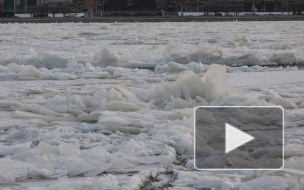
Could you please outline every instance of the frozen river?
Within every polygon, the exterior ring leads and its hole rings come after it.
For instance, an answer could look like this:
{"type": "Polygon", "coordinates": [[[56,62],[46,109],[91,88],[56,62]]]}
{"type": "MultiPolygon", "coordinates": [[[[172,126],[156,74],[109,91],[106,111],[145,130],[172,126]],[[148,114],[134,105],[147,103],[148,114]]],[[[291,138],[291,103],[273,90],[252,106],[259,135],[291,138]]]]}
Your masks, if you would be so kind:
{"type": "MultiPolygon", "coordinates": [[[[304,189],[304,71],[298,69],[304,62],[303,22],[216,22],[212,23],[124,23],[104,24],[100,23],[36,24],[0,24],[0,189],[170,189],[240,189],[244,190],[263,189],[304,189]],[[193,164],[193,127],[194,123],[193,108],[203,105],[256,106],[281,106],[285,108],[285,168],[279,171],[197,171],[193,164]]],[[[216,159],[216,155],[210,155],[210,159],[216,159]]]]}

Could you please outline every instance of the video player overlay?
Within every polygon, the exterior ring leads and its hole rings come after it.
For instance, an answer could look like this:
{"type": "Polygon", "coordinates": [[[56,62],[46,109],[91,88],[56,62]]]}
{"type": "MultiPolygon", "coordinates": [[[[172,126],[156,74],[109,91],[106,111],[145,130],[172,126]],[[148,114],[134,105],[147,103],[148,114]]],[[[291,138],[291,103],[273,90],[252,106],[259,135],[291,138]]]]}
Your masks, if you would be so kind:
{"type": "Polygon", "coordinates": [[[276,106],[272,107],[263,106],[257,107],[207,107],[204,106],[195,108],[195,145],[194,149],[195,155],[195,167],[198,169],[209,170],[207,169],[215,170],[236,169],[275,170],[282,169],[284,162],[283,140],[284,136],[283,131],[283,124],[284,110],[280,107],[276,106]]]}

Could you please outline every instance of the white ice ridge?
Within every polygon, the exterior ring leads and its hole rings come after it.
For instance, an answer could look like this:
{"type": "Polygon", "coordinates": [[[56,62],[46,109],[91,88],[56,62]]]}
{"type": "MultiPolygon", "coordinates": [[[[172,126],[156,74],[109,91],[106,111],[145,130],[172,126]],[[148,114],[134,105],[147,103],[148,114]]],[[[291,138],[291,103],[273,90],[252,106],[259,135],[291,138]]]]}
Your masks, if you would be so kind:
{"type": "Polygon", "coordinates": [[[226,70],[225,66],[214,64],[209,67],[207,72],[201,78],[195,74],[193,72],[189,71],[180,76],[172,85],[165,82],[160,86],[156,90],[152,97],[153,103],[158,106],[163,107],[165,102],[174,99],[178,99],[178,98],[187,100],[192,99],[201,98],[204,102],[204,98],[208,103],[221,98],[226,95],[226,70]]]}

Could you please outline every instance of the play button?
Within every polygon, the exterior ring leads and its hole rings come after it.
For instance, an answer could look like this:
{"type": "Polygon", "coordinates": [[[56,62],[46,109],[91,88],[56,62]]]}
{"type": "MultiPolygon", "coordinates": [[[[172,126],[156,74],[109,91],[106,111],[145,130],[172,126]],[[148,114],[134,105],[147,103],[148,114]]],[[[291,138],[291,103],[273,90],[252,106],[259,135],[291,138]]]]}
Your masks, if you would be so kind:
{"type": "Polygon", "coordinates": [[[225,153],[227,153],[244,144],[254,139],[255,138],[251,136],[232,126],[227,123],[225,125],[225,153]]]}
{"type": "Polygon", "coordinates": [[[276,106],[267,107],[267,106],[250,107],[240,106],[242,107],[228,106],[204,106],[195,108],[194,152],[194,165],[197,169],[208,170],[223,170],[236,169],[273,170],[282,169],[284,158],[283,149],[283,108],[276,106]]]}

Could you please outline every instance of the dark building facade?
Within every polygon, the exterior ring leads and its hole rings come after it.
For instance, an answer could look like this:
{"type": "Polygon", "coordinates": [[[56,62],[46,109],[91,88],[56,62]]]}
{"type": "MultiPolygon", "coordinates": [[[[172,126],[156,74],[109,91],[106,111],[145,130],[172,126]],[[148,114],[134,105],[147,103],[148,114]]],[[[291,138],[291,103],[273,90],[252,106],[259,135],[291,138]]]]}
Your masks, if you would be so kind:
{"type": "Polygon", "coordinates": [[[16,11],[17,13],[20,12],[25,12],[26,7],[29,6],[37,6],[37,0],[0,0],[0,12],[12,12],[16,11]]]}
{"type": "Polygon", "coordinates": [[[131,11],[155,11],[156,9],[156,1],[154,0],[115,0],[111,0],[109,1],[105,1],[105,5],[104,9],[108,11],[112,11],[117,10],[122,11],[120,10],[131,11]]]}
{"type": "Polygon", "coordinates": [[[3,12],[14,12],[14,1],[10,0],[4,0],[3,3],[3,12]]]}
{"type": "Polygon", "coordinates": [[[72,4],[72,0],[0,0],[0,12],[9,12],[22,13],[41,12],[43,9],[43,12],[49,12],[47,11],[56,9],[55,12],[58,12],[56,11],[57,9],[60,13],[64,8],[66,13],[71,11],[72,4]]]}
{"type": "MultiPolygon", "coordinates": [[[[300,14],[304,9],[304,0],[93,0],[94,4],[94,11],[97,15],[101,12],[105,13],[122,12],[164,12],[167,14],[172,13],[176,13],[181,11],[186,12],[276,12],[283,12],[287,11],[296,14],[300,14]]],[[[86,12],[89,8],[89,0],[0,0],[0,12],[10,12],[23,13],[29,10],[37,11],[39,6],[47,11],[52,7],[53,11],[54,7],[62,12],[70,11],[75,12],[86,12]],[[65,10],[61,11],[61,7],[65,8],[65,10]]]]}
{"type": "Polygon", "coordinates": [[[300,13],[303,9],[304,4],[304,0],[104,0],[104,11],[145,11],[143,10],[151,11],[158,11],[163,10],[167,12],[177,12],[181,11],[188,12],[243,12],[272,12],[279,11],[277,12],[288,11],[300,13]]]}

